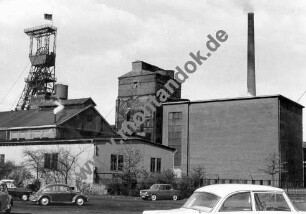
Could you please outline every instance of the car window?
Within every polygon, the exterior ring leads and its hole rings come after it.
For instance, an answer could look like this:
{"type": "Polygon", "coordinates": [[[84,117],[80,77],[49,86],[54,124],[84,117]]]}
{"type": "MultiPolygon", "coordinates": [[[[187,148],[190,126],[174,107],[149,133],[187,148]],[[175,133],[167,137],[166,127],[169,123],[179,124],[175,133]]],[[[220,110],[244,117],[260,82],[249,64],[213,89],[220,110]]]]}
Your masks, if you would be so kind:
{"type": "Polygon", "coordinates": [[[5,184],[1,184],[0,187],[0,192],[5,192],[6,193],[7,192],[7,188],[5,184]]]}
{"type": "Polygon", "coordinates": [[[16,186],[12,183],[6,183],[8,188],[16,188],[16,186]]]}
{"type": "Polygon", "coordinates": [[[211,211],[215,206],[220,199],[218,196],[210,193],[204,192],[195,192],[186,202],[183,206],[184,208],[188,208],[195,209],[201,211],[208,212],[206,213],[211,212],[211,211]]]}
{"type": "Polygon", "coordinates": [[[58,186],[58,192],[65,192],[70,191],[69,188],[70,187],[62,186],[58,186]]]}
{"type": "Polygon", "coordinates": [[[152,190],[158,190],[159,186],[155,184],[154,184],[149,188],[152,190]]]}
{"type": "Polygon", "coordinates": [[[256,210],[261,211],[290,211],[290,209],[282,193],[256,193],[254,194],[256,205],[256,210]]]}
{"type": "Polygon", "coordinates": [[[250,192],[245,192],[243,193],[237,193],[233,195],[232,195],[226,199],[219,211],[221,212],[225,212],[242,211],[251,211],[252,209],[251,197],[250,192]]]}
{"type": "Polygon", "coordinates": [[[159,188],[159,190],[165,190],[166,188],[166,186],[165,185],[161,185],[159,188]]]}

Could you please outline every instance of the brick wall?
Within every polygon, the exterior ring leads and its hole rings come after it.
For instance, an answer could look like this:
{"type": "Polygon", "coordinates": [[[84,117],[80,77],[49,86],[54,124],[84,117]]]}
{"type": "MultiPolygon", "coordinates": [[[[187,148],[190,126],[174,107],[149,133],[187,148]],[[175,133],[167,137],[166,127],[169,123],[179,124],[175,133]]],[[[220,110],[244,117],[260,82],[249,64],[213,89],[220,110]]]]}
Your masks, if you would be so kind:
{"type": "MultiPolygon", "coordinates": [[[[176,104],[168,104],[164,105],[163,134],[163,144],[168,145],[168,126],[167,115],[171,112],[182,111],[186,130],[183,136],[182,163],[181,167],[182,171],[192,173],[193,169],[200,166],[204,167],[206,172],[206,176],[214,178],[218,177],[222,178],[247,179],[271,179],[271,176],[264,173],[260,170],[267,166],[264,160],[274,153],[280,156],[280,117],[279,110],[280,106],[279,102],[280,96],[273,96],[259,98],[218,100],[202,102],[191,102],[188,109],[188,102],[176,104]],[[187,130],[189,130],[189,159],[187,158],[188,138],[187,130]],[[188,110],[189,112],[189,129],[188,126],[188,110]]],[[[283,113],[282,122],[288,124],[283,127],[281,136],[284,140],[292,142],[287,150],[296,157],[295,161],[303,160],[300,154],[302,143],[301,115],[288,110],[286,118],[283,113]]],[[[290,101],[287,105],[291,106],[296,104],[290,101]]],[[[301,107],[297,106],[297,111],[301,111],[301,107]]],[[[275,175],[275,179],[279,179],[279,175],[275,175]]],[[[302,172],[299,167],[296,169],[302,172]]]]}

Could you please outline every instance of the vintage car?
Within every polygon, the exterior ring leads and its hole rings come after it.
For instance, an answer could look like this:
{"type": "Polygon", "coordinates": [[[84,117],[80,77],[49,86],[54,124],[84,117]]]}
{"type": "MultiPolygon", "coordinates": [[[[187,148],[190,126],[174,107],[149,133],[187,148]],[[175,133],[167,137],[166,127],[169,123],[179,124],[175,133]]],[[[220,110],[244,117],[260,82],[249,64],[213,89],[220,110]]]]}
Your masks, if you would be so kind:
{"type": "Polygon", "coordinates": [[[144,211],[143,214],[195,214],[204,213],[219,214],[230,213],[251,214],[268,213],[279,214],[298,213],[298,211],[287,196],[284,190],[268,186],[245,184],[216,184],[207,186],[197,189],[180,209],[166,210],[144,211]]]}
{"type": "Polygon", "coordinates": [[[168,199],[177,200],[179,199],[181,195],[179,190],[174,190],[174,188],[169,184],[154,184],[149,188],[151,189],[141,190],[140,191],[140,197],[143,199],[150,199],[153,201],[157,200],[158,199],[168,199]]]}
{"type": "Polygon", "coordinates": [[[13,205],[13,201],[12,196],[9,195],[6,184],[5,183],[0,181],[0,212],[6,212],[7,214],[11,213],[11,208],[13,205]]]}
{"type": "Polygon", "coordinates": [[[10,179],[3,179],[2,182],[6,183],[8,190],[9,194],[13,197],[19,198],[24,201],[26,201],[28,200],[30,195],[32,194],[32,190],[24,188],[17,188],[15,184],[15,181],[10,179]]]}
{"type": "Polygon", "coordinates": [[[50,184],[43,187],[37,192],[32,196],[30,196],[30,201],[39,203],[40,204],[45,206],[50,204],[51,203],[73,203],[78,205],[81,206],[86,202],[88,202],[88,197],[85,195],[79,192],[74,190],[74,188],[67,186],[69,185],[63,184],[50,184]]]}

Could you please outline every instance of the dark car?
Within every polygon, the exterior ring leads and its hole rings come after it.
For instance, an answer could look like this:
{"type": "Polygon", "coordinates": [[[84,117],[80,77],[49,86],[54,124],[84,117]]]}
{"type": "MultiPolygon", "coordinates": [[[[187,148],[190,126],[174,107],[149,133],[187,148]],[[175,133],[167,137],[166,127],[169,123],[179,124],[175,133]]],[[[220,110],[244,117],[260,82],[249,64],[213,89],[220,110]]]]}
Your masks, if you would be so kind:
{"type": "Polygon", "coordinates": [[[149,188],[151,189],[141,190],[140,191],[140,197],[142,197],[142,199],[150,199],[154,201],[158,199],[168,199],[177,200],[180,198],[181,194],[179,190],[174,190],[174,188],[169,184],[154,184],[149,188]]]}
{"type": "Polygon", "coordinates": [[[37,202],[45,206],[51,203],[74,203],[80,206],[81,206],[86,202],[88,202],[88,197],[85,195],[79,192],[74,190],[74,188],[67,186],[69,185],[63,184],[50,184],[43,187],[37,192],[32,196],[30,197],[30,201],[37,202]]]}
{"type": "Polygon", "coordinates": [[[6,183],[6,186],[7,184],[9,194],[13,197],[19,198],[24,201],[26,201],[28,200],[30,195],[31,195],[33,191],[31,189],[21,188],[17,188],[15,184],[14,185],[14,180],[4,179],[3,178],[2,182],[6,183]]]}
{"type": "Polygon", "coordinates": [[[5,183],[1,181],[0,182],[0,212],[1,212],[5,211],[7,214],[11,213],[11,208],[13,205],[13,201],[12,196],[9,195],[7,187],[5,183]]]}

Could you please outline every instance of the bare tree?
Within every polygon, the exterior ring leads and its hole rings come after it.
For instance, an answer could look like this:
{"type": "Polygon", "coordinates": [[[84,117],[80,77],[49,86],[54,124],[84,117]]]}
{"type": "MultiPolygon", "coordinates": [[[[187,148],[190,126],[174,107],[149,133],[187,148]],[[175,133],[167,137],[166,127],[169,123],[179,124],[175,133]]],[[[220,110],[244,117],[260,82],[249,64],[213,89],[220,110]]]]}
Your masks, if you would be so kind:
{"type": "Polygon", "coordinates": [[[266,159],[265,157],[265,167],[261,169],[258,170],[264,173],[271,175],[271,179],[273,183],[274,181],[274,176],[277,174],[281,172],[282,168],[283,168],[281,163],[280,162],[280,158],[278,154],[274,153],[270,154],[269,155],[266,159]]]}
{"type": "Polygon", "coordinates": [[[84,152],[86,148],[85,148],[77,153],[75,153],[68,149],[61,147],[56,148],[58,149],[48,150],[41,149],[33,150],[25,149],[22,154],[26,157],[25,164],[36,172],[36,179],[43,179],[47,183],[54,182],[58,183],[58,182],[67,184],[71,176],[71,171],[77,167],[77,162],[80,155],[84,152]],[[56,154],[56,160],[54,160],[50,166],[46,167],[45,160],[45,154],[56,154]]]}

